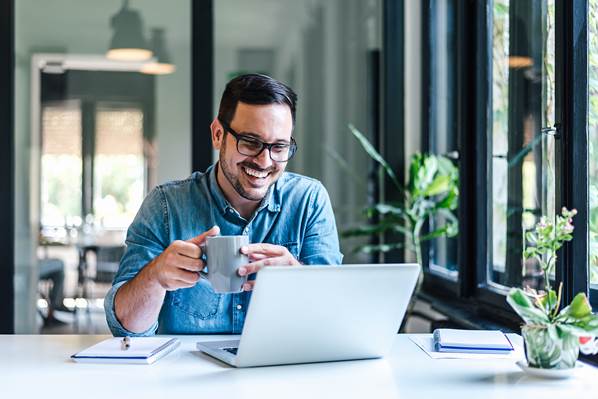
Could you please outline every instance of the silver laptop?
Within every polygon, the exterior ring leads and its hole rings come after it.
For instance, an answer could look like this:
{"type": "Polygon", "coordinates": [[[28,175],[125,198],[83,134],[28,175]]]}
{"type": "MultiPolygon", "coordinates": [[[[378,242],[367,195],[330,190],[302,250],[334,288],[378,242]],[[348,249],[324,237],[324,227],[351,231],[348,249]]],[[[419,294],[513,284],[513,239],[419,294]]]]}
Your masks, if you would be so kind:
{"type": "Polygon", "coordinates": [[[198,349],[235,367],[245,367],[374,358],[383,357],[391,347],[392,341],[400,326],[416,283],[420,268],[418,264],[378,264],[368,265],[269,267],[263,269],[257,274],[256,282],[240,340],[197,342],[198,349]]]}

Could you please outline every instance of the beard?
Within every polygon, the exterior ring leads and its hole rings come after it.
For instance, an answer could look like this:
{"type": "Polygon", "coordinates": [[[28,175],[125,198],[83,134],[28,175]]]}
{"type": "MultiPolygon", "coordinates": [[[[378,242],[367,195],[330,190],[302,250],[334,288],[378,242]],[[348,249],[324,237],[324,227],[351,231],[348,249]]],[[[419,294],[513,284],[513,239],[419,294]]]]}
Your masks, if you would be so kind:
{"type": "Polygon", "coordinates": [[[245,173],[242,169],[243,166],[260,171],[264,171],[272,173],[267,177],[270,178],[275,172],[275,168],[263,169],[253,163],[246,161],[241,162],[237,165],[238,169],[238,173],[236,176],[231,165],[226,161],[225,152],[227,146],[223,143],[219,153],[219,164],[225,177],[238,194],[245,199],[252,201],[261,201],[267,194],[271,186],[275,183],[277,179],[275,179],[263,190],[260,189],[260,192],[251,192],[245,189],[239,179],[239,174],[245,173]]]}

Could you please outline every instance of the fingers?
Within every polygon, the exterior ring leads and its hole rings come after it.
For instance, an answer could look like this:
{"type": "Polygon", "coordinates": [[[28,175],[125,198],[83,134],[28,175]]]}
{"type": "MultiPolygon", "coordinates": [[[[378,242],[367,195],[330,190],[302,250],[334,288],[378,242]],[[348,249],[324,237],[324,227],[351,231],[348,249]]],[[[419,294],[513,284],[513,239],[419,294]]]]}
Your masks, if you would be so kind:
{"type": "Polygon", "coordinates": [[[262,268],[266,266],[279,266],[296,265],[300,263],[291,256],[281,256],[279,257],[275,257],[267,258],[257,261],[251,263],[240,267],[238,271],[239,276],[244,276],[258,272],[262,268]]]}
{"type": "Polygon", "coordinates": [[[167,290],[171,291],[183,288],[188,288],[192,287],[196,285],[200,278],[199,273],[193,272],[188,271],[180,269],[176,269],[169,272],[163,279],[162,286],[167,290]]]}
{"type": "Polygon", "coordinates": [[[288,253],[287,248],[283,246],[265,243],[257,243],[244,246],[241,249],[241,253],[250,256],[254,254],[260,254],[265,255],[269,257],[277,256],[281,256],[288,253]]]}
{"type": "Polygon", "coordinates": [[[244,283],[242,289],[244,291],[252,291],[255,285],[255,281],[248,281],[244,283]]]}
{"type": "Polygon", "coordinates": [[[189,271],[180,269],[176,272],[176,276],[172,276],[175,278],[174,279],[186,284],[190,284],[190,287],[194,285],[199,281],[200,277],[199,273],[189,271]]]}
{"type": "Polygon", "coordinates": [[[202,260],[188,257],[183,255],[177,254],[177,255],[174,261],[177,267],[188,271],[195,272],[201,271],[205,266],[204,262],[202,260]]]}
{"type": "Polygon", "coordinates": [[[192,243],[198,246],[204,244],[207,238],[207,237],[214,236],[216,236],[220,234],[220,228],[217,226],[213,226],[212,228],[205,232],[199,235],[188,240],[186,241],[192,243]]]}
{"type": "Polygon", "coordinates": [[[258,272],[264,265],[262,264],[253,263],[240,267],[238,270],[238,275],[242,277],[251,274],[258,272]]]}
{"type": "Polygon", "coordinates": [[[201,248],[197,245],[188,241],[177,240],[171,244],[177,253],[185,256],[191,258],[199,259],[201,255],[201,248]]]}

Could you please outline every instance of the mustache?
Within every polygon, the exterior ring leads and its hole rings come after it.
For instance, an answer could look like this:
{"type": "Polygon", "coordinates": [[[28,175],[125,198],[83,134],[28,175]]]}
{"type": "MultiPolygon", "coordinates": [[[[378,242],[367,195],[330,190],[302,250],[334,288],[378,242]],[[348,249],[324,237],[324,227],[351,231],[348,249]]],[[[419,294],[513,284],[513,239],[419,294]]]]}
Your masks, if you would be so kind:
{"type": "Polygon", "coordinates": [[[264,172],[269,173],[275,171],[275,168],[273,167],[268,168],[264,169],[254,163],[245,161],[238,164],[238,165],[242,167],[245,167],[256,170],[260,172],[264,172]]]}

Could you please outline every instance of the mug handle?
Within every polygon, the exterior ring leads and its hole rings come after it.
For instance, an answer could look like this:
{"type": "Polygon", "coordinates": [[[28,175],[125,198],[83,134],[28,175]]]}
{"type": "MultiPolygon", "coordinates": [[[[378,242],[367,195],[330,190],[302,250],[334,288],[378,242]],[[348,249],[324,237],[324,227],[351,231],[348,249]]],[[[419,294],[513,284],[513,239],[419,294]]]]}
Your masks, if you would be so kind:
{"type": "Polygon", "coordinates": [[[199,259],[203,261],[204,263],[204,269],[200,270],[198,273],[203,277],[207,279],[208,275],[208,273],[204,270],[207,266],[207,246],[204,242],[204,244],[199,245],[201,252],[199,259]]]}

